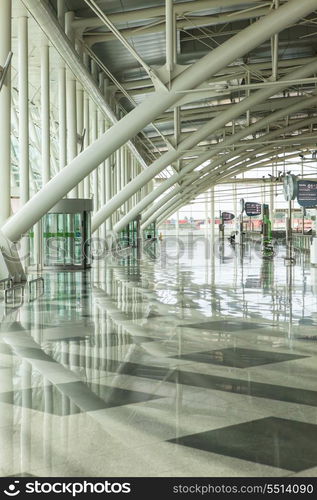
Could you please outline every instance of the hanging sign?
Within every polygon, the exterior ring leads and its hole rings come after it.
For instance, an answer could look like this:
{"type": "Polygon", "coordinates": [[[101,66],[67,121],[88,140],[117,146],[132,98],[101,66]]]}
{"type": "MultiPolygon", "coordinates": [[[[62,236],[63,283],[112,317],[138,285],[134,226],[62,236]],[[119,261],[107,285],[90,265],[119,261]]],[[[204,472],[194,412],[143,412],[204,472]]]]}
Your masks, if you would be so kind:
{"type": "Polygon", "coordinates": [[[247,216],[256,216],[261,214],[261,204],[256,202],[246,202],[245,205],[245,211],[247,216]]]}
{"type": "Polygon", "coordinates": [[[241,215],[244,211],[245,207],[245,201],[242,197],[240,200],[240,209],[241,215]]]}
{"type": "Polygon", "coordinates": [[[317,206],[317,181],[305,180],[298,180],[297,185],[297,200],[300,206],[307,208],[313,208],[317,206]]]}
{"type": "Polygon", "coordinates": [[[222,212],[222,220],[225,221],[233,220],[235,217],[235,215],[231,213],[226,212],[222,212]]]}

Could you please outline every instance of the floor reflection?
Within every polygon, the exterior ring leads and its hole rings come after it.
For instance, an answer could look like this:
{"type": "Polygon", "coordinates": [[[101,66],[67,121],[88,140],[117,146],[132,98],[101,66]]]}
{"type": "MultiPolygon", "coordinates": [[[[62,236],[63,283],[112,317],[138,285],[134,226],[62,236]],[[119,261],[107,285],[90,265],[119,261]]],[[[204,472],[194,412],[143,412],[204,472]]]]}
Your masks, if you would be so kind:
{"type": "Polygon", "coordinates": [[[308,451],[309,442],[317,435],[316,346],[317,300],[317,269],[311,269],[305,256],[297,256],[295,266],[288,265],[283,258],[283,250],[272,260],[262,260],[248,245],[243,250],[226,248],[206,249],[203,241],[192,241],[180,255],[173,250],[164,255],[159,243],[139,260],[133,252],[127,257],[99,261],[91,271],[77,272],[45,273],[45,294],[34,301],[25,303],[20,307],[1,308],[0,343],[0,415],[1,475],[76,476],[162,476],[166,475],[219,476],[278,476],[294,474],[316,474],[317,455],[308,451]],[[289,459],[290,449],[297,450],[295,459],[289,459]],[[251,431],[254,445],[246,445],[251,431]],[[274,453],[262,451],[271,448],[274,441],[274,453]]]}

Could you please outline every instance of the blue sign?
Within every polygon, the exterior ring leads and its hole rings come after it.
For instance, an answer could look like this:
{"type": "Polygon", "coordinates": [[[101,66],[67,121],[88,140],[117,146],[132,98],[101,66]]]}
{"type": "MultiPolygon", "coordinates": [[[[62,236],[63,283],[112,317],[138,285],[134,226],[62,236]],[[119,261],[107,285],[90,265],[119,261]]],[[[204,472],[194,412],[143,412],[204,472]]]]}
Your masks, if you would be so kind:
{"type": "Polygon", "coordinates": [[[226,212],[222,212],[221,216],[223,220],[223,221],[227,221],[232,220],[235,218],[234,214],[226,212]]]}
{"type": "Polygon", "coordinates": [[[245,211],[247,216],[255,216],[260,215],[262,210],[261,208],[261,204],[256,202],[246,202],[245,205],[245,211]]]}
{"type": "Polygon", "coordinates": [[[305,180],[298,180],[297,185],[297,200],[300,206],[307,208],[313,208],[317,206],[317,181],[305,180]]]}

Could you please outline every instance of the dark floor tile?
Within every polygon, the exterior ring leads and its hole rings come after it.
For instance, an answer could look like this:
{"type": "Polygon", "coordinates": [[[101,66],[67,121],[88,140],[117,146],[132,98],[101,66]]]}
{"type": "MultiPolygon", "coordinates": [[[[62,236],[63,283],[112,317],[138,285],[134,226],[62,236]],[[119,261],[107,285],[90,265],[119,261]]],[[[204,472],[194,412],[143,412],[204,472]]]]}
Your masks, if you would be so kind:
{"type": "Polygon", "coordinates": [[[133,311],[135,312],[122,312],[118,313],[123,320],[132,320],[147,319],[147,320],[156,318],[161,317],[162,317],[162,315],[152,312],[148,313],[144,312],[137,312],[133,311]]]}
{"type": "Polygon", "coordinates": [[[267,399],[283,401],[291,403],[308,405],[317,407],[317,391],[308,390],[259,382],[256,382],[234,378],[223,377],[191,372],[180,371],[174,372],[168,376],[166,380],[177,382],[182,384],[223,391],[238,394],[242,394],[267,399]]]}
{"type": "Polygon", "coordinates": [[[45,345],[52,343],[65,342],[70,343],[68,342],[84,343],[94,338],[90,335],[86,335],[88,336],[79,336],[67,337],[67,336],[63,338],[61,337],[54,339],[50,338],[46,340],[45,341],[45,345]]]}
{"type": "Polygon", "coordinates": [[[317,425],[273,417],[261,419],[214,430],[181,437],[168,441],[193,448],[279,468],[298,472],[317,466],[317,447],[311,444],[317,442],[317,425]]]}
{"type": "Polygon", "coordinates": [[[299,336],[295,337],[295,340],[299,340],[312,341],[317,341],[317,335],[301,335],[303,336],[299,336]]]}
{"type": "Polygon", "coordinates": [[[223,348],[225,349],[220,349],[195,353],[183,354],[184,355],[172,356],[180,359],[202,363],[213,364],[232,367],[243,368],[248,368],[261,365],[288,361],[297,359],[306,358],[307,356],[266,351],[240,348],[223,348]]]}
{"type": "Polygon", "coordinates": [[[13,392],[0,393],[0,402],[19,406],[54,415],[65,416],[83,412],[88,412],[130,404],[134,404],[160,398],[162,396],[153,395],[143,392],[126,390],[95,383],[87,384],[78,380],[77,382],[64,383],[53,386],[31,388],[13,392]]]}
{"type": "Polygon", "coordinates": [[[146,365],[135,363],[107,360],[107,371],[124,374],[186,385],[203,388],[217,390],[230,393],[281,401],[297,404],[306,405],[317,407],[317,391],[303,389],[260,382],[256,382],[235,378],[224,377],[180,370],[165,367],[146,365]]]}
{"type": "Polygon", "coordinates": [[[215,331],[222,331],[231,332],[247,330],[251,330],[261,328],[263,328],[265,325],[259,323],[251,322],[247,322],[232,320],[224,320],[222,321],[210,321],[191,324],[187,324],[179,325],[178,326],[182,327],[198,329],[202,330],[215,331]]]}

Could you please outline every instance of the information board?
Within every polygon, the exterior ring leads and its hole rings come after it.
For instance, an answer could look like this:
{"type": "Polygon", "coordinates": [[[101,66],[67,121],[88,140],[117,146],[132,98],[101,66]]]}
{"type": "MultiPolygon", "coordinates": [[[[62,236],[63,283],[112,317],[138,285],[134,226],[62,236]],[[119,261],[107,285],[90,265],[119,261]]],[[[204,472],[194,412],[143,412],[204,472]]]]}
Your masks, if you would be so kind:
{"type": "Polygon", "coordinates": [[[256,202],[246,202],[245,205],[245,211],[247,216],[253,216],[260,215],[261,213],[261,204],[256,202]]]}
{"type": "Polygon", "coordinates": [[[235,218],[234,214],[226,212],[222,212],[221,216],[223,221],[227,221],[232,220],[235,218]]]}
{"type": "Polygon", "coordinates": [[[297,200],[300,206],[307,208],[312,208],[317,206],[317,181],[305,180],[298,180],[297,185],[297,200]]]}

